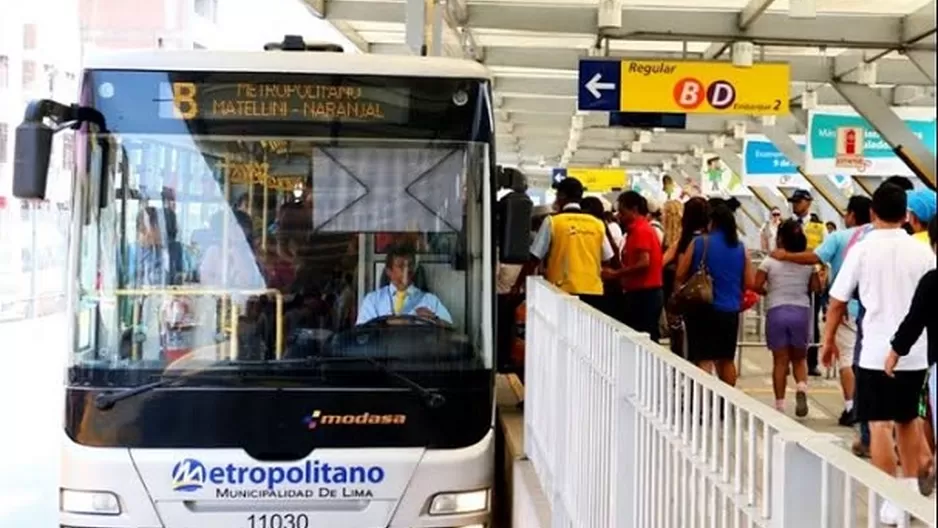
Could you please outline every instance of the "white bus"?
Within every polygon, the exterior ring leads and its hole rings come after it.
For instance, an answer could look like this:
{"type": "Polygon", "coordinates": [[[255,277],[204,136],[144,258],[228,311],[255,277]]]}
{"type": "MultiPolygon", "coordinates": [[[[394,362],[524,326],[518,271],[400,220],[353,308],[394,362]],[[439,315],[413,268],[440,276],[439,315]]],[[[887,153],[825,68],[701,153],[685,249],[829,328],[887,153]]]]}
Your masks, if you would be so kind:
{"type": "Polygon", "coordinates": [[[67,373],[60,525],[140,528],[489,527],[494,464],[493,281],[494,120],[488,71],[477,63],[452,59],[361,55],[317,51],[288,37],[279,50],[251,52],[177,51],[122,52],[87,60],[78,105],[68,106],[45,100],[33,103],[17,133],[14,195],[37,199],[44,195],[49,141],[62,125],[72,123],[77,145],[69,256],[69,330],[73,347],[67,373]],[[391,293],[402,280],[408,293],[402,308],[391,293]]]}

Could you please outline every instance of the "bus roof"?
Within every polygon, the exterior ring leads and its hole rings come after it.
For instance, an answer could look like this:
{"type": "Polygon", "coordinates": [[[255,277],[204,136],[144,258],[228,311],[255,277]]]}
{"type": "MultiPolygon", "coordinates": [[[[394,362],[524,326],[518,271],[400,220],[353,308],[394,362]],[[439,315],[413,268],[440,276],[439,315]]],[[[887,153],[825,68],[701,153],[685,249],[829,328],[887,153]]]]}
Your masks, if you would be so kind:
{"type": "Polygon", "coordinates": [[[419,77],[469,78],[483,80],[491,80],[491,74],[485,66],[471,60],[436,57],[402,56],[329,52],[279,51],[217,51],[195,50],[174,51],[165,50],[101,52],[90,54],[84,60],[83,69],[103,70],[176,71],[257,72],[372,75],[419,77]]]}

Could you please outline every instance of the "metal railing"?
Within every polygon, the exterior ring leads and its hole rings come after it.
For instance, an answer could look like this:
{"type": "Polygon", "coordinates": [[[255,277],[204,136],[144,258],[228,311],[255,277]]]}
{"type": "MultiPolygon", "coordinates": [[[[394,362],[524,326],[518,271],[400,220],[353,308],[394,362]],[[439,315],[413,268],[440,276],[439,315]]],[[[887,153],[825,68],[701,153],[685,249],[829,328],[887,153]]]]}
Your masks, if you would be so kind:
{"type": "Polygon", "coordinates": [[[576,528],[768,527],[777,528],[878,526],[878,499],[886,498],[925,525],[935,527],[935,503],[844,450],[832,435],[815,432],[707,374],[641,335],[537,278],[528,279],[527,346],[525,373],[525,451],[551,504],[553,527],[576,528]],[[865,487],[868,504],[865,524],[857,514],[865,487]]]}
{"type": "Polygon", "coordinates": [[[13,321],[41,317],[59,312],[63,309],[67,282],[66,264],[69,211],[62,204],[44,203],[28,203],[17,200],[5,200],[0,211],[0,321],[13,321]]]}

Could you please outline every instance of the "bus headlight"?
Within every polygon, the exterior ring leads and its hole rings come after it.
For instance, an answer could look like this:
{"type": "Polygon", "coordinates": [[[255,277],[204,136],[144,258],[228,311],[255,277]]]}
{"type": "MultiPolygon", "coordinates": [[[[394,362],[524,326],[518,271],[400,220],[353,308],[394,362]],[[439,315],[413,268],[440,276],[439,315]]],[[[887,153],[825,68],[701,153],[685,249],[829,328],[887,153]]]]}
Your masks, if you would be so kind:
{"type": "Polygon", "coordinates": [[[116,495],[110,492],[96,491],[85,491],[62,489],[60,491],[60,508],[63,512],[79,514],[106,515],[119,515],[121,512],[119,501],[116,495]]]}
{"type": "Polygon", "coordinates": [[[439,493],[433,497],[429,510],[429,515],[446,515],[468,513],[482,511],[488,509],[488,497],[489,493],[487,489],[468,492],[459,492],[439,493]]]}

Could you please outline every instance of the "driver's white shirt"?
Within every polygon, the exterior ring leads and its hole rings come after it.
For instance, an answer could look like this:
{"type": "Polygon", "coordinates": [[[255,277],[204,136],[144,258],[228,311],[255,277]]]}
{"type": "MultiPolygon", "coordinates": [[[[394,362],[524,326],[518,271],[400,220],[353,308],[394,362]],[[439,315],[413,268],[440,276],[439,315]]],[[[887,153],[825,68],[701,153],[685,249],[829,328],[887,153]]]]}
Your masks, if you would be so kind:
{"type": "MultiPolygon", "coordinates": [[[[395,298],[398,290],[393,284],[380,288],[367,294],[362,301],[358,314],[356,325],[360,325],[377,318],[394,315],[395,298]]],[[[416,315],[417,309],[424,308],[432,312],[440,319],[452,325],[452,316],[437,296],[419,289],[413,286],[409,286],[406,291],[406,296],[403,308],[400,315],[416,315]]]]}

